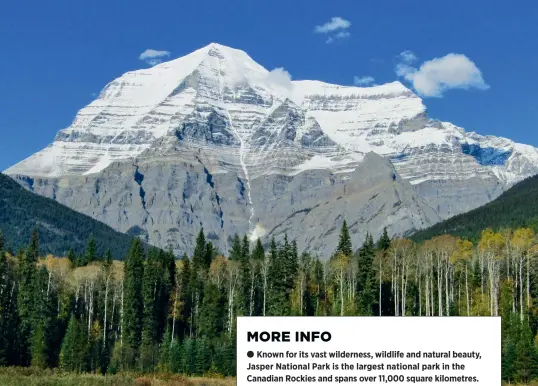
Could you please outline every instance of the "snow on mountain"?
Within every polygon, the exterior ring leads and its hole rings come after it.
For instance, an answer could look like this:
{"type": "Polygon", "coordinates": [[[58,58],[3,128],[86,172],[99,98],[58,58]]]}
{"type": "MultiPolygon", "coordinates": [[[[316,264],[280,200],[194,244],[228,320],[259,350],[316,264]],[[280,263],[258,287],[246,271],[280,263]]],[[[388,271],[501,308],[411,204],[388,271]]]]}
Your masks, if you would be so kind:
{"type": "MultiPolygon", "coordinates": [[[[372,151],[394,158],[401,169],[403,159],[424,149],[449,149],[459,157],[472,156],[477,162],[475,173],[485,172],[479,166],[486,167],[506,184],[510,185],[525,176],[535,173],[538,156],[536,148],[512,142],[504,138],[486,137],[464,131],[449,123],[431,122],[425,115],[426,109],[421,99],[399,82],[369,87],[338,86],[316,81],[293,81],[287,86],[273,80],[268,70],[258,64],[243,51],[213,43],[186,56],[146,69],[128,72],[105,87],[97,99],[79,111],[71,126],[60,131],[51,145],[8,169],[6,173],[48,177],[98,173],[113,162],[135,158],[149,148],[154,141],[176,130],[198,107],[206,105],[227,112],[233,123],[234,136],[239,138],[247,158],[252,144],[250,140],[262,121],[288,100],[302,110],[305,120],[315,122],[325,134],[341,148],[337,154],[345,158],[339,162],[330,156],[314,155],[291,171],[292,174],[312,168],[345,168],[350,163],[354,165],[361,160],[363,154],[372,151]]],[[[429,174],[404,171],[404,175],[415,183],[440,176],[438,170],[429,174]]]]}
{"type": "MultiPolygon", "coordinates": [[[[307,80],[291,81],[280,70],[268,71],[243,51],[213,43],[186,56],[145,69],[128,72],[107,85],[96,100],[80,110],[69,127],[59,131],[51,145],[6,170],[6,174],[42,179],[42,194],[60,198],[67,183],[71,194],[89,181],[98,185],[92,195],[99,198],[90,209],[83,201],[75,201],[64,191],[65,203],[125,231],[125,227],[146,226],[149,240],[164,240],[163,228],[158,228],[159,236],[152,236],[148,223],[165,214],[152,214],[142,180],[135,178],[143,206],[139,217],[121,219],[124,213],[110,214],[100,194],[99,176],[125,173],[134,164],[137,172],[140,164],[177,165],[182,162],[186,169],[199,163],[213,189],[215,176],[220,175],[229,183],[237,176],[239,200],[246,205],[246,213],[240,216],[237,208],[233,209],[236,224],[243,215],[248,221],[248,228],[254,238],[279,224],[263,219],[271,213],[284,211],[261,200],[268,200],[260,186],[273,190],[274,197],[292,188],[297,180],[306,180],[288,199],[290,208],[301,203],[315,206],[318,200],[329,197],[330,187],[358,177],[354,172],[371,151],[390,159],[397,172],[425,202],[419,205],[428,217],[407,222],[410,211],[399,212],[403,222],[414,227],[434,221],[434,216],[423,205],[428,205],[443,219],[488,202],[514,183],[538,172],[538,150],[531,146],[515,143],[511,140],[469,132],[448,122],[439,122],[428,117],[422,100],[400,82],[368,87],[342,86],[307,80]],[[62,181],[52,192],[47,180],[62,181]],[[310,195],[301,190],[316,181],[310,195]],[[307,194],[301,201],[294,197],[307,194]]],[[[223,219],[222,194],[215,193],[214,201],[204,203],[216,217],[215,233],[229,231],[223,219]]],[[[192,177],[187,175],[184,189],[190,193],[193,188],[192,177]]],[[[405,183],[402,187],[408,197],[413,197],[405,183]]],[[[127,198],[120,197],[117,208],[125,204],[127,198]]],[[[181,221],[193,222],[186,213],[181,221]]]]}

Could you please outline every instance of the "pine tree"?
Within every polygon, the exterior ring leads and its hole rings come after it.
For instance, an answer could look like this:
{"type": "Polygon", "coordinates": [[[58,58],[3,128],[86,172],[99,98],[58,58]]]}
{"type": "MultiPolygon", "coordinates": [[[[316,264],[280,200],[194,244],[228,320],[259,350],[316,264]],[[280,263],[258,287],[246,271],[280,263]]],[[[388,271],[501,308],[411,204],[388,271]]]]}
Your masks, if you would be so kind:
{"type": "Polygon", "coordinates": [[[234,261],[239,261],[241,260],[242,252],[242,247],[241,240],[237,234],[235,234],[232,241],[232,245],[231,249],[229,253],[229,260],[234,261]]]}
{"type": "Polygon", "coordinates": [[[207,268],[208,266],[206,259],[207,254],[206,245],[206,241],[203,228],[201,228],[196,239],[196,243],[192,261],[194,266],[195,270],[202,268],[207,268]]]}
{"type": "Polygon", "coordinates": [[[182,354],[181,356],[182,362],[180,367],[183,373],[190,375],[196,374],[197,367],[196,362],[196,339],[189,337],[184,340],[182,350],[182,354]]]}
{"type": "Polygon", "coordinates": [[[366,239],[363,245],[359,250],[358,257],[357,284],[356,288],[357,292],[357,296],[356,296],[359,315],[369,316],[373,314],[373,306],[376,298],[375,287],[375,275],[373,267],[374,252],[374,245],[372,236],[367,233],[366,239]]]}
{"type": "Polygon", "coordinates": [[[97,250],[96,241],[93,235],[90,235],[90,236],[86,250],[85,258],[84,261],[85,265],[93,262],[98,260],[97,254],[97,250]]]}
{"type": "Polygon", "coordinates": [[[519,322],[514,314],[511,313],[508,302],[506,301],[501,322],[502,324],[502,358],[501,367],[502,379],[510,383],[514,381],[516,377],[515,366],[517,355],[516,346],[518,334],[518,330],[513,327],[519,323],[519,322]]]}
{"type": "Polygon", "coordinates": [[[105,252],[104,262],[104,266],[108,268],[112,266],[112,259],[113,261],[112,255],[110,249],[107,249],[106,254],[105,252]]]}
{"type": "Polygon", "coordinates": [[[193,308],[193,297],[191,281],[192,275],[192,264],[187,255],[185,253],[182,259],[183,266],[180,274],[178,287],[180,302],[183,306],[181,316],[178,321],[178,332],[181,337],[192,333],[193,325],[192,326],[193,308]]]}
{"type": "Polygon", "coordinates": [[[153,248],[149,251],[147,261],[144,270],[142,285],[143,311],[142,344],[140,360],[142,369],[146,371],[153,371],[156,365],[157,351],[157,346],[159,342],[158,314],[159,298],[161,287],[161,278],[163,277],[164,271],[160,260],[159,251],[153,248]]]}
{"type": "Polygon", "coordinates": [[[124,311],[122,331],[123,340],[127,350],[130,349],[125,365],[128,366],[133,366],[132,360],[136,358],[137,352],[141,343],[143,309],[142,286],[142,280],[144,273],[144,253],[141,240],[136,237],[132,243],[129,253],[124,264],[124,311]]]}
{"type": "Polygon", "coordinates": [[[341,253],[348,257],[351,257],[353,253],[351,240],[348,229],[346,220],[344,220],[341,230],[339,238],[339,240],[336,252],[341,253]]]}
{"type": "Polygon", "coordinates": [[[388,237],[387,227],[384,227],[382,236],[381,237],[378,242],[378,244],[377,248],[384,251],[388,250],[390,246],[390,242],[391,242],[389,235],[388,237]]]}
{"type": "Polygon", "coordinates": [[[86,370],[87,350],[87,340],[84,332],[85,328],[81,324],[79,320],[73,315],[71,315],[66,332],[66,333],[62,342],[62,346],[60,354],[60,368],[66,371],[73,372],[82,372],[86,370]]]}
{"type": "Polygon", "coordinates": [[[161,346],[160,347],[158,364],[157,367],[159,371],[166,372],[173,372],[172,367],[173,369],[173,353],[177,342],[172,343],[172,335],[170,329],[166,329],[161,346]]]}
{"type": "Polygon", "coordinates": [[[531,379],[536,375],[536,353],[534,350],[532,331],[527,317],[521,322],[520,335],[516,345],[516,349],[515,370],[517,379],[527,385],[531,379]]]}
{"type": "Polygon", "coordinates": [[[20,321],[19,332],[19,343],[21,352],[20,365],[29,365],[31,361],[31,354],[30,350],[31,344],[31,339],[34,327],[37,325],[37,311],[36,307],[39,297],[36,292],[37,270],[36,264],[38,259],[39,251],[39,242],[37,228],[33,232],[30,244],[26,252],[21,255],[21,261],[19,282],[18,303],[18,308],[20,321]]]}
{"type": "Polygon", "coordinates": [[[19,348],[17,342],[19,323],[17,305],[17,289],[15,272],[11,265],[9,264],[4,250],[5,244],[3,236],[0,230],[0,366],[13,365],[19,364],[18,352],[17,348],[19,348]]]}
{"type": "Polygon", "coordinates": [[[211,356],[212,358],[211,347],[206,336],[203,337],[196,340],[195,355],[195,374],[199,375],[203,375],[210,369],[211,365],[211,356]]]}
{"type": "Polygon", "coordinates": [[[203,298],[204,278],[208,268],[209,268],[206,261],[207,253],[207,246],[203,228],[201,228],[197,237],[192,262],[190,283],[189,284],[192,297],[190,328],[190,335],[196,334],[198,311],[203,298]]]}
{"type": "Polygon", "coordinates": [[[47,285],[48,273],[47,269],[43,266],[36,276],[36,281],[35,294],[42,300],[36,303],[36,314],[34,320],[35,325],[32,332],[31,345],[31,362],[32,366],[40,368],[46,368],[52,361],[52,355],[53,349],[52,345],[53,337],[52,335],[54,326],[56,312],[54,305],[58,302],[53,300],[52,291],[46,291],[47,285]]]}
{"type": "Polygon", "coordinates": [[[160,268],[158,252],[156,249],[152,248],[149,252],[147,261],[143,271],[142,286],[143,310],[143,335],[146,344],[152,344],[156,343],[158,339],[157,318],[157,306],[160,283],[163,273],[160,268]]]}
{"type": "Polygon", "coordinates": [[[201,305],[198,326],[198,331],[199,335],[212,339],[217,337],[224,331],[225,309],[225,299],[224,295],[215,284],[210,281],[208,281],[205,286],[204,291],[204,297],[201,305]]]}
{"type": "Polygon", "coordinates": [[[240,251],[240,255],[239,259],[241,267],[241,288],[240,299],[241,313],[244,315],[249,315],[250,305],[250,285],[251,287],[250,276],[251,272],[249,242],[247,236],[245,235],[242,242],[240,251]]]}
{"type": "Polygon", "coordinates": [[[204,267],[204,268],[208,268],[210,266],[211,262],[215,256],[216,254],[215,248],[213,244],[211,242],[207,242],[205,250],[204,267]]]}
{"type": "Polygon", "coordinates": [[[172,251],[166,252],[163,250],[158,250],[159,262],[159,269],[161,273],[159,280],[159,286],[156,297],[157,297],[156,307],[157,323],[157,340],[160,341],[166,330],[169,328],[172,321],[171,306],[173,300],[172,296],[176,283],[176,262],[175,257],[172,251]]]}
{"type": "Polygon", "coordinates": [[[254,260],[261,261],[264,259],[265,255],[264,247],[263,246],[260,239],[257,239],[256,242],[255,246],[252,253],[252,259],[254,260]]]}
{"type": "Polygon", "coordinates": [[[269,258],[270,262],[269,271],[269,277],[271,278],[271,282],[269,290],[267,314],[277,316],[286,315],[289,307],[287,295],[287,291],[288,277],[286,276],[288,272],[286,263],[287,257],[287,253],[289,249],[289,245],[286,238],[285,246],[278,248],[274,238],[272,238],[269,250],[269,258]]]}

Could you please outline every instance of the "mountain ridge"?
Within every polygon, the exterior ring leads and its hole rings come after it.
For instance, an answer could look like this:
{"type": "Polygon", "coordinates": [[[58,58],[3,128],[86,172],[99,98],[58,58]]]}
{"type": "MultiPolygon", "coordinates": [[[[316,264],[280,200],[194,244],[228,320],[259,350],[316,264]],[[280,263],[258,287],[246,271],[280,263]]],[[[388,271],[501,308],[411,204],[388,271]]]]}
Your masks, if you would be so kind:
{"type": "MultiPolygon", "coordinates": [[[[497,197],[514,183],[538,172],[538,149],[503,138],[479,135],[449,123],[429,119],[423,101],[399,81],[372,87],[340,86],[317,81],[292,80],[281,70],[268,71],[244,52],[217,44],[211,44],[185,56],[147,69],[128,72],[107,85],[98,98],[80,111],[70,127],[60,131],[51,145],[8,169],[7,173],[26,186],[25,176],[33,176],[38,182],[33,188],[40,194],[50,197],[123,231],[138,227],[144,230],[146,240],[159,246],[190,250],[193,244],[190,240],[202,226],[210,229],[219,248],[226,250],[233,233],[249,234],[252,240],[264,236],[291,213],[324,207],[324,215],[337,223],[321,229],[310,215],[294,226],[307,226],[312,233],[300,246],[307,249],[317,248],[333,237],[328,231],[341,225],[342,216],[332,215],[344,209],[336,200],[325,207],[330,190],[348,184],[369,153],[373,152],[390,160],[399,176],[410,184],[403,187],[406,197],[420,197],[421,219],[393,217],[403,224],[389,224],[388,219],[398,211],[396,207],[385,213],[386,221],[373,224],[370,217],[361,217],[364,227],[355,237],[360,244],[366,231],[376,236],[388,225],[391,235],[404,234],[416,226],[426,227],[433,221],[439,221],[475,208],[497,197]]],[[[383,189],[387,203],[376,201],[373,213],[399,200],[391,193],[383,189]]],[[[359,212],[372,204],[360,201],[359,212]]],[[[285,230],[276,236],[284,238],[285,230]]],[[[301,237],[296,229],[294,237],[301,237]]]]}
{"type": "Polygon", "coordinates": [[[505,228],[515,229],[521,227],[530,227],[536,232],[538,228],[538,206],[531,204],[538,201],[538,175],[527,178],[517,183],[494,200],[482,206],[465,213],[458,215],[412,234],[411,238],[417,241],[423,241],[439,235],[448,234],[477,241],[481,232],[487,228],[491,228],[495,231],[499,231],[505,228]]]}
{"type": "Polygon", "coordinates": [[[33,231],[37,227],[40,240],[40,250],[44,253],[50,253],[56,256],[65,256],[72,247],[75,253],[83,253],[91,234],[94,236],[98,253],[103,257],[107,249],[111,250],[112,256],[116,259],[123,259],[129,249],[132,237],[116,231],[107,225],[99,222],[89,216],[77,212],[48,198],[30,192],[6,175],[0,173],[0,227],[8,242],[8,247],[16,251],[20,248],[26,246],[29,241],[33,231]]]}

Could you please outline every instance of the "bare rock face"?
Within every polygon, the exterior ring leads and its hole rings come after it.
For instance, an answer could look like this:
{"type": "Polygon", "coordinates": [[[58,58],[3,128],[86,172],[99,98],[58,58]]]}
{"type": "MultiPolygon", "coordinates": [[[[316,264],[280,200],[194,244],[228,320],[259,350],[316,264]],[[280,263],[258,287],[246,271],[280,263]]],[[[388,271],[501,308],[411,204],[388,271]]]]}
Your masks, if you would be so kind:
{"type": "Polygon", "coordinates": [[[70,127],[60,131],[51,145],[5,171],[27,188],[104,222],[121,231],[135,234],[160,247],[172,247],[177,254],[192,253],[195,236],[202,227],[210,240],[223,252],[227,250],[234,234],[249,234],[252,240],[288,237],[297,241],[300,248],[326,257],[335,247],[339,228],[346,218],[355,245],[362,243],[367,232],[378,238],[386,225],[391,235],[402,235],[479,206],[493,199],[514,183],[538,172],[538,149],[505,139],[469,133],[451,124],[430,119],[420,98],[398,82],[364,88],[333,85],[315,81],[292,81],[278,71],[268,71],[242,51],[216,44],[211,44],[186,56],[147,69],[129,72],[108,84],[97,99],[80,111],[70,127]]]}

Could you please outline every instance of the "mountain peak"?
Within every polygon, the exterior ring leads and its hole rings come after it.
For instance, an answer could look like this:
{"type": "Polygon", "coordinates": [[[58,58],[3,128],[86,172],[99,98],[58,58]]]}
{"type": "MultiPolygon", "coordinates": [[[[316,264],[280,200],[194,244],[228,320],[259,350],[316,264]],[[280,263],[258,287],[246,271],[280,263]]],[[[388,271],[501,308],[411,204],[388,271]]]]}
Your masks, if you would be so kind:
{"type": "Polygon", "coordinates": [[[234,51],[239,51],[244,52],[244,51],[228,46],[215,42],[211,42],[213,43],[210,43],[201,49],[209,51],[212,50],[233,52],[234,51]]]}

